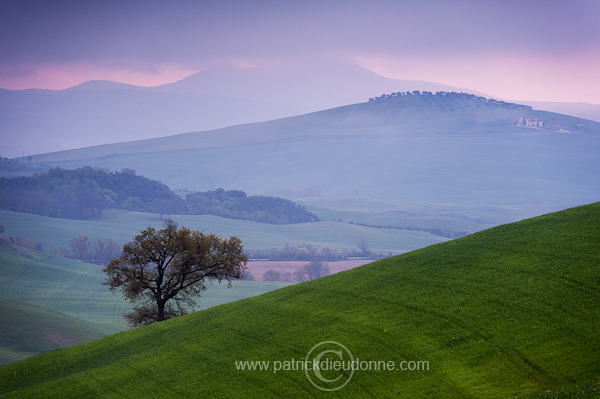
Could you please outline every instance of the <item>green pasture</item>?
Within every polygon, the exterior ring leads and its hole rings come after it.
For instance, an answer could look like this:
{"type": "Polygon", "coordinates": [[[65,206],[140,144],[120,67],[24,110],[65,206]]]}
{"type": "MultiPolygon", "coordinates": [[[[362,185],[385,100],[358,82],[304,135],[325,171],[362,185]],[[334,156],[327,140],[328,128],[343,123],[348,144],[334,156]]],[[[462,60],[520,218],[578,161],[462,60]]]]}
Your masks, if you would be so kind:
{"type": "MultiPolygon", "coordinates": [[[[310,244],[318,247],[327,244],[336,249],[357,250],[357,240],[363,237],[368,240],[371,250],[377,252],[398,254],[447,240],[442,237],[427,232],[374,228],[331,221],[297,224],[275,225],[242,220],[229,219],[206,215],[173,215],[168,217],[192,229],[210,232],[226,237],[235,235],[241,239],[245,248],[256,249],[284,248],[287,244],[294,245],[310,244]]],[[[75,220],[59,219],[30,214],[0,211],[0,223],[4,228],[4,235],[10,237],[27,237],[40,242],[47,248],[54,246],[68,248],[71,239],[78,235],[88,236],[93,243],[98,239],[112,239],[121,244],[130,241],[137,234],[148,226],[160,227],[165,222],[156,214],[134,212],[108,211],[102,219],[75,220]]]]}
{"type": "Polygon", "coordinates": [[[56,349],[90,341],[115,333],[117,330],[88,322],[54,311],[28,303],[0,297],[0,341],[0,364],[8,363],[41,353],[56,349]]]}
{"type": "MultiPolygon", "coordinates": [[[[131,304],[124,299],[120,292],[111,293],[102,283],[105,279],[102,267],[31,250],[0,242],[0,296],[20,301],[60,313],[83,322],[95,323],[101,333],[88,339],[89,340],[128,329],[128,325],[122,314],[131,311],[131,304]]],[[[207,282],[207,289],[197,300],[199,310],[264,293],[291,284],[282,282],[234,281],[229,289],[226,284],[207,282]]],[[[15,325],[11,324],[11,317],[2,311],[5,334],[16,336],[27,328],[20,328],[14,332],[15,325]]],[[[11,358],[0,356],[0,361],[11,358]]]]}
{"type": "Polygon", "coordinates": [[[599,392],[600,361],[600,202],[487,230],[319,279],[105,338],[45,354],[0,367],[0,396],[5,397],[367,397],[437,398],[514,398],[597,397],[599,392]],[[351,378],[341,390],[326,392],[313,385],[302,370],[239,370],[234,362],[303,360],[312,347],[324,341],[335,341],[345,346],[356,359],[379,361],[427,361],[428,369],[324,372],[327,380],[351,378]]]}

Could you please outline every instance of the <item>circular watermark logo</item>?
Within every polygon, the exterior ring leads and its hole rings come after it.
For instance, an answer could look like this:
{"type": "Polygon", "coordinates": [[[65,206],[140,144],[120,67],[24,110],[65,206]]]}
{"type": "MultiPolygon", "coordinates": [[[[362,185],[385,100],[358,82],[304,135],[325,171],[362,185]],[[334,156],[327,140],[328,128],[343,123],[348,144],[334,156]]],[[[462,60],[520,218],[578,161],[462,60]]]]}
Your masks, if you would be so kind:
{"type": "Polygon", "coordinates": [[[350,351],[343,345],[334,341],[323,341],[312,347],[307,354],[305,358],[305,373],[309,381],[317,388],[324,391],[335,391],[344,387],[351,379],[354,373],[353,362],[353,357],[350,351]]]}

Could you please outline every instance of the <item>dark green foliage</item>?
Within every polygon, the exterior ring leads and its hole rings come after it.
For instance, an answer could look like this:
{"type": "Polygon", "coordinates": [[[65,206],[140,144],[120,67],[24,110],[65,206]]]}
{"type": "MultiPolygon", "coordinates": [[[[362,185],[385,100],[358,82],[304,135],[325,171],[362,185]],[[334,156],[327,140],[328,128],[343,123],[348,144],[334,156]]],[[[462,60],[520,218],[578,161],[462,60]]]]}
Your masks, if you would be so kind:
{"type": "Polygon", "coordinates": [[[11,159],[4,157],[0,157],[0,173],[5,176],[13,176],[28,175],[34,173],[38,173],[47,170],[44,166],[38,165],[30,165],[31,157],[27,157],[27,162],[22,157],[11,159]]]}
{"type": "Polygon", "coordinates": [[[245,192],[236,190],[226,191],[221,188],[214,191],[192,193],[184,200],[160,182],[137,175],[131,170],[125,169],[120,172],[111,172],[90,167],[83,167],[75,170],[55,168],[46,173],[29,177],[4,178],[0,177],[0,209],[71,219],[83,219],[100,217],[103,209],[115,208],[166,215],[173,214],[210,214],[228,218],[243,219],[275,224],[298,223],[317,221],[317,217],[292,201],[280,198],[267,196],[247,196],[245,192]]]}
{"type": "Polygon", "coordinates": [[[189,308],[195,307],[195,298],[206,289],[205,282],[238,279],[243,275],[247,259],[243,252],[241,241],[236,236],[225,240],[213,234],[208,235],[179,226],[171,220],[167,220],[163,229],[159,230],[149,227],[136,236],[134,240],[124,245],[121,258],[113,259],[103,271],[109,276],[105,283],[111,290],[120,289],[127,300],[135,304],[132,312],[125,315],[132,326],[142,326],[186,314],[189,308]]]}
{"type": "Polygon", "coordinates": [[[164,184],[138,175],[128,169],[121,172],[110,172],[89,167],[83,167],[75,170],[67,170],[59,168],[50,169],[46,174],[35,175],[30,177],[0,178],[0,208],[13,211],[39,214],[47,216],[75,219],[82,219],[99,217],[103,209],[110,208],[120,208],[132,202],[131,198],[142,198],[139,210],[149,210],[152,201],[163,200],[175,202],[180,198],[164,184]]]}
{"type": "Polygon", "coordinates": [[[438,92],[434,93],[426,91],[423,92],[417,91],[411,92],[400,92],[388,94],[384,94],[378,97],[369,99],[370,102],[392,102],[396,104],[413,107],[426,108],[430,108],[442,111],[448,111],[452,112],[479,109],[492,109],[496,108],[530,110],[530,106],[506,102],[465,93],[449,92],[438,92]]]}
{"type": "Polygon", "coordinates": [[[318,220],[315,215],[307,211],[301,206],[291,201],[282,198],[267,196],[248,196],[242,191],[233,190],[227,191],[220,188],[214,191],[199,192],[186,196],[186,203],[189,214],[210,214],[230,218],[252,220],[265,223],[279,224],[312,222],[318,220]]]}

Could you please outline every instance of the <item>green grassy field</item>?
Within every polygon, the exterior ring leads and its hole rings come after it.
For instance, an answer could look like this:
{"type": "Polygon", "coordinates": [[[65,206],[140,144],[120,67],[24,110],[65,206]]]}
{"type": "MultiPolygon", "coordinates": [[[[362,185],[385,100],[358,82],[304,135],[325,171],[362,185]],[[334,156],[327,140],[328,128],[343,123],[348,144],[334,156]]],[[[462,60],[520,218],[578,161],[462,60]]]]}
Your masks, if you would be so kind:
{"type": "MultiPolygon", "coordinates": [[[[429,230],[439,232],[452,237],[465,233],[471,234],[497,225],[515,221],[539,215],[542,209],[532,212],[522,205],[503,206],[497,205],[472,204],[466,205],[455,205],[428,203],[415,203],[393,200],[366,200],[352,197],[326,198],[314,197],[316,198],[299,198],[295,199],[322,220],[342,221],[348,223],[388,228],[420,230],[425,231],[429,230]]],[[[562,209],[565,207],[550,210],[541,213],[548,213],[562,209]]]]}
{"type": "MultiPolygon", "coordinates": [[[[598,398],[600,370],[600,202],[495,228],[320,279],[105,338],[93,342],[55,351],[0,367],[0,395],[4,397],[301,397],[509,398],[520,397],[549,398],[598,398]],[[312,348],[325,340],[342,343],[356,359],[368,361],[426,361],[429,367],[416,370],[391,370],[321,371],[326,380],[351,378],[340,391],[328,392],[316,388],[301,370],[239,370],[235,361],[286,361],[304,359],[312,348]]],[[[322,355],[336,360],[336,353],[329,352],[322,355]]]]}
{"type": "MultiPolygon", "coordinates": [[[[15,246],[0,242],[0,295],[9,298],[59,312],[82,321],[94,323],[102,333],[89,339],[96,338],[125,330],[129,327],[121,314],[131,311],[131,305],[118,292],[112,293],[101,283],[106,279],[101,266],[89,264],[15,246]]],[[[226,284],[208,283],[207,289],[198,300],[198,309],[203,309],[229,302],[257,295],[289,285],[291,283],[252,281],[234,281],[229,289],[226,284]]],[[[17,336],[21,330],[13,331],[18,325],[12,324],[11,318],[1,311],[6,334],[17,336]]],[[[7,362],[15,358],[7,352],[3,355],[0,349],[0,362],[7,362]]]]}
{"type": "Polygon", "coordinates": [[[23,302],[0,297],[0,349],[0,364],[8,363],[48,351],[94,340],[115,333],[113,329],[80,320],[70,316],[38,306],[23,302]]]}
{"type": "MultiPolygon", "coordinates": [[[[447,240],[446,238],[422,231],[415,231],[373,228],[332,221],[296,224],[275,225],[242,220],[229,219],[206,215],[174,215],[169,217],[181,224],[193,229],[214,233],[226,237],[234,235],[240,237],[245,248],[256,249],[284,248],[286,244],[295,245],[311,244],[317,247],[327,244],[338,250],[356,250],[358,238],[364,237],[368,240],[372,251],[397,254],[447,240]]],[[[121,244],[129,241],[137,234],[148,226],[161,227],[164,222],[157,214],[134,212],[116,212],[103,219],[74,220],[51,218],[37,215],[4,211],[0,211],[0,225],[4,226],[5,236],[30,238],[40,242],[46,247],[56,246],[69,247],[70,240],[77,235],[87,235],[93,243],[96,239],[112,239],[121,244]]]]}

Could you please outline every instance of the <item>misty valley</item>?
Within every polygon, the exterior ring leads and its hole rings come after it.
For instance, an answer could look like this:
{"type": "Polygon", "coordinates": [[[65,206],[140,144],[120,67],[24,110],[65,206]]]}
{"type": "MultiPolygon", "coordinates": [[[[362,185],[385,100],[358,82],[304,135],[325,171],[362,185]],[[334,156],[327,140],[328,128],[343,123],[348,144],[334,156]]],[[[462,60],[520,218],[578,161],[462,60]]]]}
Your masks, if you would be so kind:
{"type": "Polygon", "coordinates": [[[199,1],[195,0],[94,1],[0,0],[0,398],[96,399],[101,398],[314,398],[483,399],[600,399],[600,25],[600,0],[490,0],[199,1]]]}
{"type": "MultiPolygon", "coordinates": [[[[369,351],[365,342],[380,340],[435,354],[438,366],[484,358],[480,367],[459,366],[459,372],[484,386],[493,386],[485,376],[498,371],[534,392],[537,386],[554,386],[571,395],[574,376],[554,368],[555,359],[564,359],[567,346],[581,355],[571,364],[585,376],[583,392],[592,392],[598,321],[592,308],[598,305],[597,264],[600,182],[600,122],[463,93],[406,91],[382,95],[361,103],[291,117],[145,140],[118,143],[0,160],[0,308],[5,316],[0,337],[0,373],[24,373],[25,367],[47,367],[35,355],[66,347],[66,357],[86,371],[100,366],[102,356],[85,358],[86,348],[103,353],[108,347],[127,352],[126,337],[133,337],[139,354],[160,330],[152,326],[130,329],[155,322],[177,331],[184,341],[164,340],[157,357],[188,340],[200,352],[194,330],[219,324],[218,333],[207,338],[211,344],[226,347],[224,339],[244,347],[249,340],[271,343],[276,349],[302,356],[290,345],[306,336],[315,341],[322,325],[333,329],[355,350],[369,351]],[[170,283],[154,290],[141,305],[132,302],[143,289],[164,280],[170,283]],[[162,289],[174,291],[172,305],[162,303],[157,317],[151,300],[161,301],[162,289]],[[115,290],[131,276],[150,275],[122,291],[115,290]],[[189,276],[195,276],[198,287],[185,291],[189,276]],[[204,274],[193,266],[204,262],[212,268],[204,274]],[[277,340],[277,330],[286,331],[285,344],[277,340]]],[[[117,362],[99,378],[110,378],[127,367],[117,362]]],[[[364,380],[375,397],[384,381],[364,380]]],[[[226,355],[212,355],[208,361],[226,368],[226,355]]],[[[253,375],[248,381],[277,384],[270,376],[253,375]]],[[[422,383],[405,376],[406,393],[422,383]]],[[[31,381],[33,391],[45,389],[45,382],[31,381]]],[[[125,356],[123,364],[138,364],[125,356]]]]}

